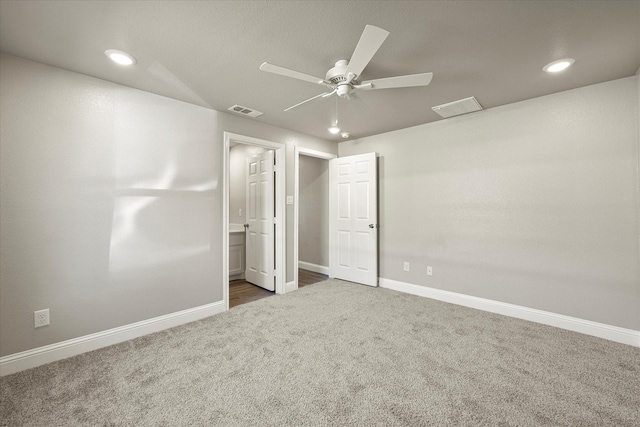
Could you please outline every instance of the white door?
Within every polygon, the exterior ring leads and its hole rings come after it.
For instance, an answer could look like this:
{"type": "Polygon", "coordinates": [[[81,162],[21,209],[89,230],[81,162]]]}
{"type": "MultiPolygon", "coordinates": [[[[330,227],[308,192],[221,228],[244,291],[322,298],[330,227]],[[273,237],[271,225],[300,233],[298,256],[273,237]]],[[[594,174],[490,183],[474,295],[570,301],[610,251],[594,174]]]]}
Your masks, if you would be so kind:
{"type": "Polygon", "coordinates": [[[378,234],[377,211],[377,183],[376,152],[339,158],[330,160],[330,276],[371,286],[377,286],[378,273],[377,246],[378,234]]]}
{"type": "Polygon", "coordinates": [[[247,222],[246,235],[246,261],[245,280],[271,291],[275,291],[274,260],[274,158],[273,151],[269,150],[262,154],[247,158],[246,167],[247,174],[246,207],[247,222]]]}

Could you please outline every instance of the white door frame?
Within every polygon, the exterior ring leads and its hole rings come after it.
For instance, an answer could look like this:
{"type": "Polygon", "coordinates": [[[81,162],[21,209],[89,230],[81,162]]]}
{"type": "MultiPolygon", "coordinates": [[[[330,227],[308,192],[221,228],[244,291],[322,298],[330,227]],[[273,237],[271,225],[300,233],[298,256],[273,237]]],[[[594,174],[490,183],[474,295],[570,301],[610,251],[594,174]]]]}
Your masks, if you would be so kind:
{"type": "Polygon", "coordinates": [[[224,132],[223,171],[222,179],[223,199],[223,237],[222,241],[223,267],[223,298],[226,310],[229,310],[229,189],[229,153],[231,141],[243,144],[261,147],[274,150],[276,162],[275,169],[276,173],[275,188],[275,210],[276,214],[275,223],[276,227],[275,240],[275,254],[276,260],[274,272],[276,276],[275,293],[280,294],[285,292],[286,261],[285,196],[285,144],[227,132],[224,132]]]}
{"type": "Polygon", "coordinates": [[[287,291],[298,289],[298,279],[299,235],[299,177],[300,155],[303,155],[317,158],[325,160],[329,160],[337,158],[338,156],[334,154],[319,151],[296,146],[294,149],[294,239],[293,257],[294,263],[294,279],[293,286],[289,287],[287,291]]]}

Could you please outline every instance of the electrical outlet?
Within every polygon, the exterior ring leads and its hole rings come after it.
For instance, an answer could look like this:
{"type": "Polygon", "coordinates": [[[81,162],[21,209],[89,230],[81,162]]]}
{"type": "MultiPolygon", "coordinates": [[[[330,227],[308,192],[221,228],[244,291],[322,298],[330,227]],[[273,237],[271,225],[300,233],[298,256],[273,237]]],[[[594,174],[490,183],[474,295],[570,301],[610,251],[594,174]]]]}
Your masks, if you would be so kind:
{"type": "Polygon", "coordinates": [[[410,263],[408,262],[404,262],[404,271],[406,272],[410,271],[410,263]]]}
{"type": "Polygon", "coordinates": [[[242,208],[239,208],[239,214],[238,212],[239,217],[242,217],[242,208]]]}
{"type": "Polygon", "coordinates": [[[46,326],[50,324],[50,316],[49,309],[45,309],[43,310],[35,311],[34,314],[34,322],[35,328],[46,326]]]}
{"type": "Polygon", "coordinates": [[[428,276],[432,276],[433,273],[432,268],[431,266],[427,266],[427,274],[428,276]]]}

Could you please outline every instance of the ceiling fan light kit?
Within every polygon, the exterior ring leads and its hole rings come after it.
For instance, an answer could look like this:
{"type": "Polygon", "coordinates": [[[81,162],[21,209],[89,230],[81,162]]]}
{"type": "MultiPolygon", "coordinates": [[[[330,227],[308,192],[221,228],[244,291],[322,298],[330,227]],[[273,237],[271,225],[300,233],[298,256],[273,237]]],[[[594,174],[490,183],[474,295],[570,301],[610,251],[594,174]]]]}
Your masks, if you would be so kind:
{"type": "Polygon", "coordinates": [[[325,98],[333,95],[350,100],[355,91],[364,90],[391,89],[405,87],[427,86],[431,81],[434,73],[425,73],[368,80],[361,80],[361,74],[388,36],[390,32],[372,25],[366,25],[350,60],[341,59],[335,63],[334,67],[328,70],[325,75],[325,79],[320,78],[265,62],[260,66],[260,70],[328,87],[331,91],[320,94],[294,105],[283,111],[288,111],[320,97],[325,98]]]}

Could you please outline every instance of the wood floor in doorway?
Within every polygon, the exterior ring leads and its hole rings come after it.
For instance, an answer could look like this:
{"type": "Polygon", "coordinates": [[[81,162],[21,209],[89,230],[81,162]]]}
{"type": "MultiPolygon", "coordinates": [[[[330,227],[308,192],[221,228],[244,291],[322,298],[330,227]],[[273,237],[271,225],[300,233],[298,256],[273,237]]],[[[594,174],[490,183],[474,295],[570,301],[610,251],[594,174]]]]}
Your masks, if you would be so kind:
{"type": "MultiPolygon", "coordinates": [[[[270,296],[275,295],[275,293],[271,292],[247,282],[244,280],[234,280],[229,283],[229,308],[270,296]]],[[[328,279],[327,275],[322,274],[303,269],[299,269],[298,287],[302,287],[328,279]]]]}

